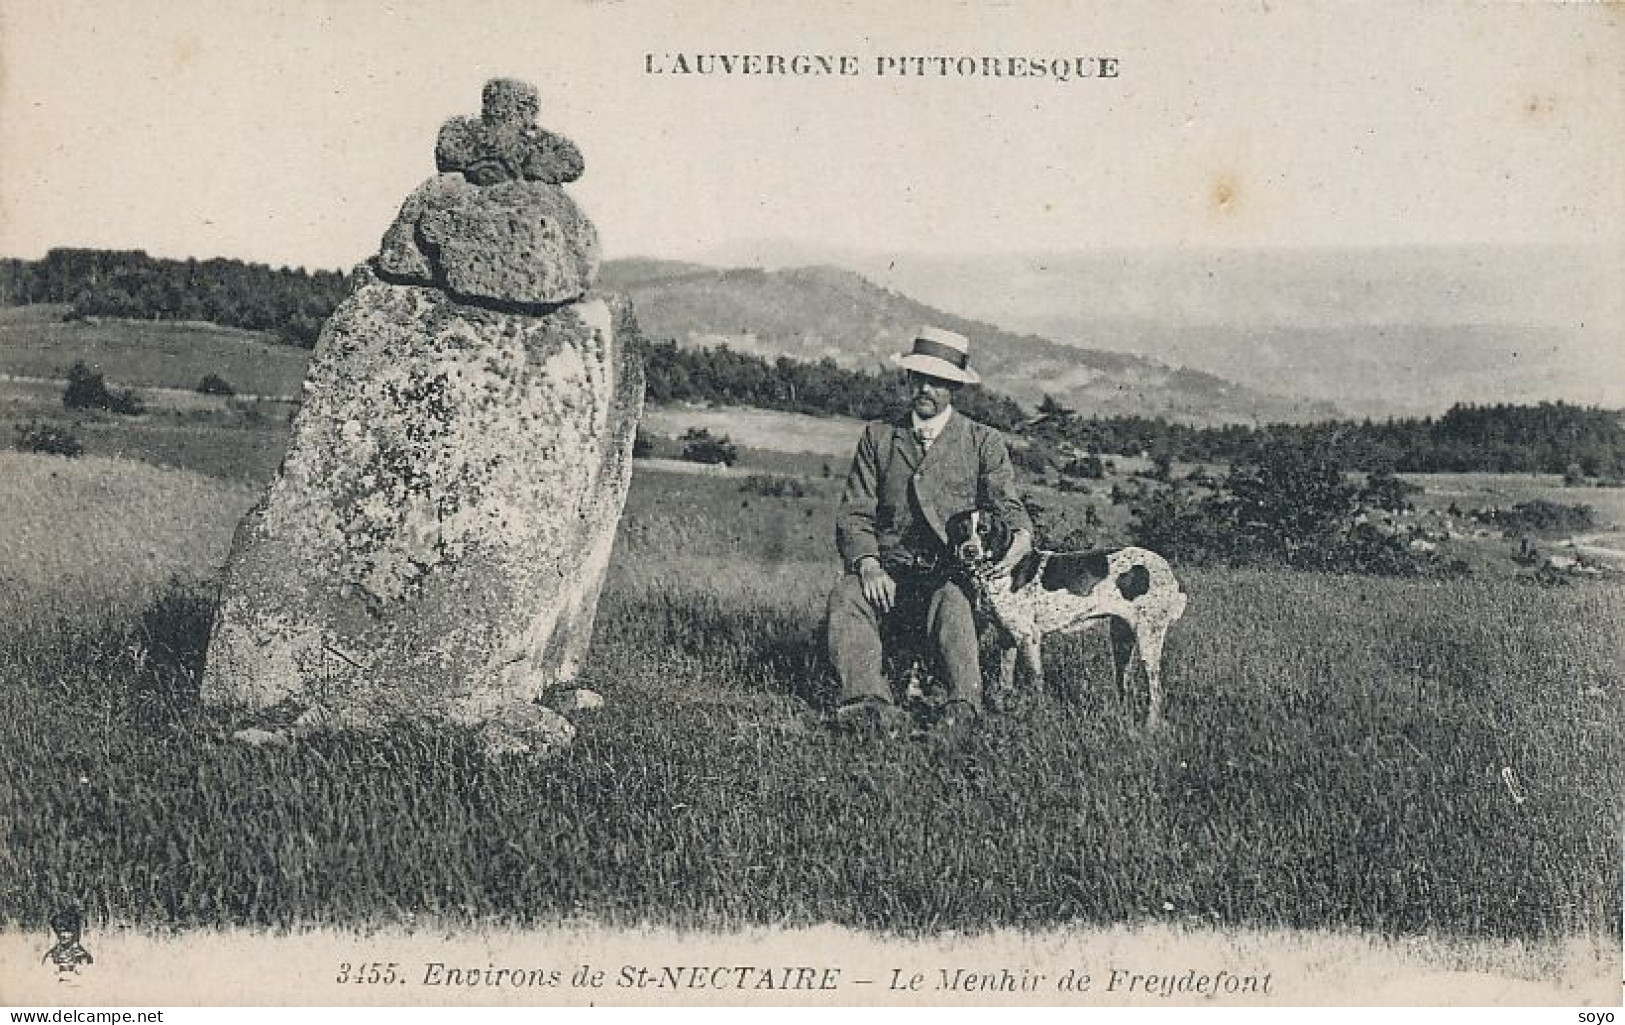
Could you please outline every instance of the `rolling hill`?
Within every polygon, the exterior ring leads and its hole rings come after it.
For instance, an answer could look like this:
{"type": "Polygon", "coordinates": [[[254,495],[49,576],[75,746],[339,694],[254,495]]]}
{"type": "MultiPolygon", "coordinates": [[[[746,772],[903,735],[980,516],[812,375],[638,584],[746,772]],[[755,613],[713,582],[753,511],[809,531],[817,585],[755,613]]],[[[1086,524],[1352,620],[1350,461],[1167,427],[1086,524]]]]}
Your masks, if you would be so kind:
{"type": "Polygon", "coordinates": [[[0,377],[60,381],[75,361],[82,361],[120,387],[194,389],[206,373],[224,377],[238,393],[293,398],[299,393],[310,351],[280,342],[271,333],[190,321],[70,317],[68,304],[51,303],[0,308],[0,377]]]}
{"type": "Polygon", "coordinates": [[[723,346],[769,358],[783,356],[804,360],[830,359],[845,368],[869,370],[890,368],[889,356],[906,347],[912,328],[930,323],[963,332],[973,339],[973,361],[990,387],[1034,407],[1046,393],[1086,414],[1163,416],[1191,424],[1260,421],[1307,421],[1338,416],[1331,402],[1304,402],[1239,385],[1209,373],[1173,367],[1145,357],[1065,345],[1031,334],[1019,334],[943,311],[877,285],[856,273],[827,265],[779,270],[721,269],[670,261],[627,259],[605,263],[600,286],[630,294],[645,334],[654,339],[673,339],[683,346],[723,346]]]}
{"type": "MultiPolygon", "coordinates": [[[[1033,406],[1047,393],[1085,413],[1161,415],[1191,424],[1440,414],[1453,405],[1557,401],[1614,408],[1625,406],[1625,255],[1593,246],[1448,246],[1354,249],[1079,250],[1060,253],[919,254],[823,249],[781,240],[707,258],[715,265],[627,258],[605,264],[602,284],[632,294],[651,337],[690,346],[723,344],[758,356],[832,360],[854,370],[883,367],[913,326],[926,321],[956,327],[976,339],[976,362],[993,388],[1033,406]]],[[[192,334],[188,345],[207,347],[229,330],[179,318],[213,316],[245,328],[276,327],[286,341],[286,318],[297,318],[310,338],[343,289],[342,275],[271,269],[230,260],[174,261],[132,252],[60,249],[37,261],[0,259],[0,302],[75,303],[81,313],[129,319],[108,334],[105,371],[141,385],[166,342],[127,334],[192,334]]],[[[96,316],[74,326],[13,323],[14,312],[0,308],[0,372],[39,377],[60,366],[66,331],[95,348],[96,316]]],[[[259,392],[260,364],[284,363],[268,349],[243,364],[222,350],[208,358],[239,388],[259,392]]],[[[270,335],[249,333],[239,340],[276,342],[270,335]]]]}
{"type": "Polygon", "coordinates": [[[856,270],[883,286],[1011,329],[1093,349],[1133,354],[1222,376],[1254,390],[1334,403],[1351,413],[1373,416],[1439,414],[1455,402],[1522,403],[1557,400],[1613,407],[1625,406],[1625,254],[1600,247],[1451,245],[1379,248],[1158,250],[1108,249],[1055,253],[928,254],[808,248],[787,240],[717,253],[715,259],[778,268],[825,261],[856,270]]]}

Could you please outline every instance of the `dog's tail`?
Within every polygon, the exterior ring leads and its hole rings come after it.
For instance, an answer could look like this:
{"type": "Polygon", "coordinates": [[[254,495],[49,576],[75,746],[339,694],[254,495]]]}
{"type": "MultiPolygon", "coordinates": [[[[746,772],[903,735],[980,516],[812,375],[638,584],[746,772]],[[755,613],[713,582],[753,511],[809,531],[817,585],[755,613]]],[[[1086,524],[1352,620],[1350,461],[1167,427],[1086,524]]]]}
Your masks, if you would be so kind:
{"type": "Polygon", "coordinates": [[[1168,603],[1169,611],[1169,623],[1175,621],[1182,617],[1188,604],[1188,596],[1176,581],[1168,603]]]}

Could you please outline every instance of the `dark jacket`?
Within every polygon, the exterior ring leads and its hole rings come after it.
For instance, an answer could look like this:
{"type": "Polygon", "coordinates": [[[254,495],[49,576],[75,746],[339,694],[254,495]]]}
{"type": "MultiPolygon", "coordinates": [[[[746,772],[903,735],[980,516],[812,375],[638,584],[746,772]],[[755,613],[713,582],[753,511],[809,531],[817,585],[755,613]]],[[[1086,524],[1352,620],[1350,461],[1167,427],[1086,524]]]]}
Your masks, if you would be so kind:
{"type": "Polygon", "coordinates": [[[997,510],[1012,527],[1031,530],[1031,523],[1017,492],[1014,473],[1004,438],[998,431],[967,418],[956,410],[923,458],[908,415],[893,423],[877,422],[866,425],[845,485],[837,517],[836,543],[846,569],[851,572],[860,558],[873,554],[889,567],[896,558],[918,555],[934,558],[946,550],[945,522],[954,514],[976,508],[997,510]]]}

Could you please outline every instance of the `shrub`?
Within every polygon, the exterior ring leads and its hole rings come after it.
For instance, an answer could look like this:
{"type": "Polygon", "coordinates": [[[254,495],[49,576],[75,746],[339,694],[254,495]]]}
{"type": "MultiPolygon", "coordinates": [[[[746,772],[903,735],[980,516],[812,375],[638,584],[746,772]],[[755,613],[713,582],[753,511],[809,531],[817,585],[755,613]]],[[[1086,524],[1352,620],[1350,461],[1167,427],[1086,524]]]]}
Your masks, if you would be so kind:
{"type": "Polygon", "coordinates": [[[1591,505],[1555,503],[1541,498],[1515,504],[1511,509],[1473,510],[1470,515],[1476,520],[1512,531],[1572,531],[1588,529],[1594,525],[1594,509],[1591,505]]]}
{"type": "Polygon", "coordinates": [[[800,478],[790,476],[770,475],[752,475],[743,482],[740,488],[740,492],[767,497],[796,498],[806,498],[811,492],[809,485],[800,478]]]}
{"type": "Polygon", "coordinates": [[[1141,495],[1132,507],[1131,534],[1136,542],[1180,561],[1221,563],[1231,565],[1278,565],[1300,569],[1412,576],[1431,566],[1425,553],[1412,551],[1402,539],[1379,530],[1362,521],[1363,498],[1409,506],[1406,496],[1418,489],[1389,475],[1375,475],[1363,490],[1347,482],[1342,468],[1327,449],[1282,440],[1259,451],[1255,458],[1235,464],[1227,481],[1205,496],[1186,485],[1169,485],[1141,495]]]}
{"type": "Polygon", "coordinates": [[[1102,479],[1106,474],[1105,464],[1097,454],[1089,453],[1082,457],[1072,459],[1062,469],[1062,474],[1066,477],[1092,479],[1102,479]]]}
{"type": "Polygon", "coordinates": [[[1360,523],[1348,530],[1328,560],[1329,568],[1386,576],[1414,576],[1421,572],[1426,562],[1399,537],[1382,532],[1368,523],[1360,523]]]}
{"type": "Polygon", "coordinates": [[[1067,460],[1064,454],[1056,445],[1041,439],[1030,439],[1026,445],[1011,446],[1010,451],[1011,462],[1017,468],[1038,476],[1042,476],[1060,467],[1067,460]]]}
{"type": "Polygon", "coordinates": [[[683,460],[706,464],[719,464],[731,466],[738,460],[738,450],[726,435],[714,436],[705,428],[691,428],[679,438],[683,445],[681,457],[683,460]]]}
{"type": "Polygon", "coordinates": [[[142,414],[145,410],[144,404],[132,389],[121,389],[109,392],[109,401],[105,408],[109,411],[117,414],[133,416],[142,414]]]}
{"type": "Polygon", "coordinates": [[[1200,499],[1187,489],[1176,486],[1164,486],[1139,494],[1130,508],[1132,518],[1130,533],[1134,543],[1154,550],[1175,562],[1200,565],[1218,562],[1245,562],[1240,549],[1240,540],[1219,515],[1213,498],[1200,499]]]}
{"type": "Polygon", "coordinates": [[[44,423],[31,422],[17,425],[17,447],[22,451],[63,456],[71,459],[84,453],[83,444],[76,435],[64,428],[44,423]]]}
{"type": "Polygon", "coordinates": [[[1093,506],[1073,501],[1066,501],[1047,505],[1030,493],[1022,495],[1022,501],[1034,525],[1034,543],[1036,547],[1066,551],[1079,551],[1091,549],[1102,543],[1098,515],[1091,516],[1093,506]]]}
{"type": "Polygon", "coordinates": [[[1420,492],[1422,488],[1399,478],[1387,470],[1370,473],[1359,497],[1362,504],[1389,512],[1400,512],[1415,508],[1409,497],[1420,492]]]}
{"type": "Polygon", "coordinates": [[[633,458],[677,459],[681,454],[681,443],[672,437],[657,433],[649,432],[640,427],[634,437],[633,450],[633,458]]]}
{"type": "Polygon", "coordinates": [[[63,394],[62,400],[65,407],[73,409],[100,409],[124,415],[138,415],[144,411],[144,406],[132,390],[126,389],[115,391],[108,389],[102,375],[94,372],[82,361],[76,361],[70,369],[67,376],[68,382],[63,394]]]}
{"type": "Polygon", "coordinates": [[[1346,480],[1343,469],[1327,449],[1283,440],[1263,447],[1254,459],[1233,465],[1227,484],[1228,495],[1211,504],[1235,534],[1241,551],[1301,568],[1327,568],[1332,554],[1359,510],[1358,490],[1346,480]]]}
{"type": "Polygon", "coordinates": [[[67,384],[62,397],[63,404],[68,408],[87,409],[104,408],[108,398],[108,392],[102,375],[92,372],[83,361],[76,361],[69,370],[67,376],[67,384]]]}
{"type": "Polygon", "coordinates": [[[236,394],[234,387],[227,381],[218,375],[210,373],[204,376],[200,381],[196,389],[199,393],[209,395],[231,396],[236,394]]]}

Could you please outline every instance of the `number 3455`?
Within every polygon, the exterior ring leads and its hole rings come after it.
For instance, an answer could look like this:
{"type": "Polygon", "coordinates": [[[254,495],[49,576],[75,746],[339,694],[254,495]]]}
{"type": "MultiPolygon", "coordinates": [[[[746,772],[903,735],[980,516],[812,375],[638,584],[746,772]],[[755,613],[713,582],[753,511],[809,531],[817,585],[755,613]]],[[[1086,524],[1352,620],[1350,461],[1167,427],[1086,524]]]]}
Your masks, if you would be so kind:
{"type": "Polygon", "coordinates": [[[368,962],[356,964],[340,962],[335,980],[339,984],[392,984],[406,981],[399,971],[399,962],[368,962]]]}

